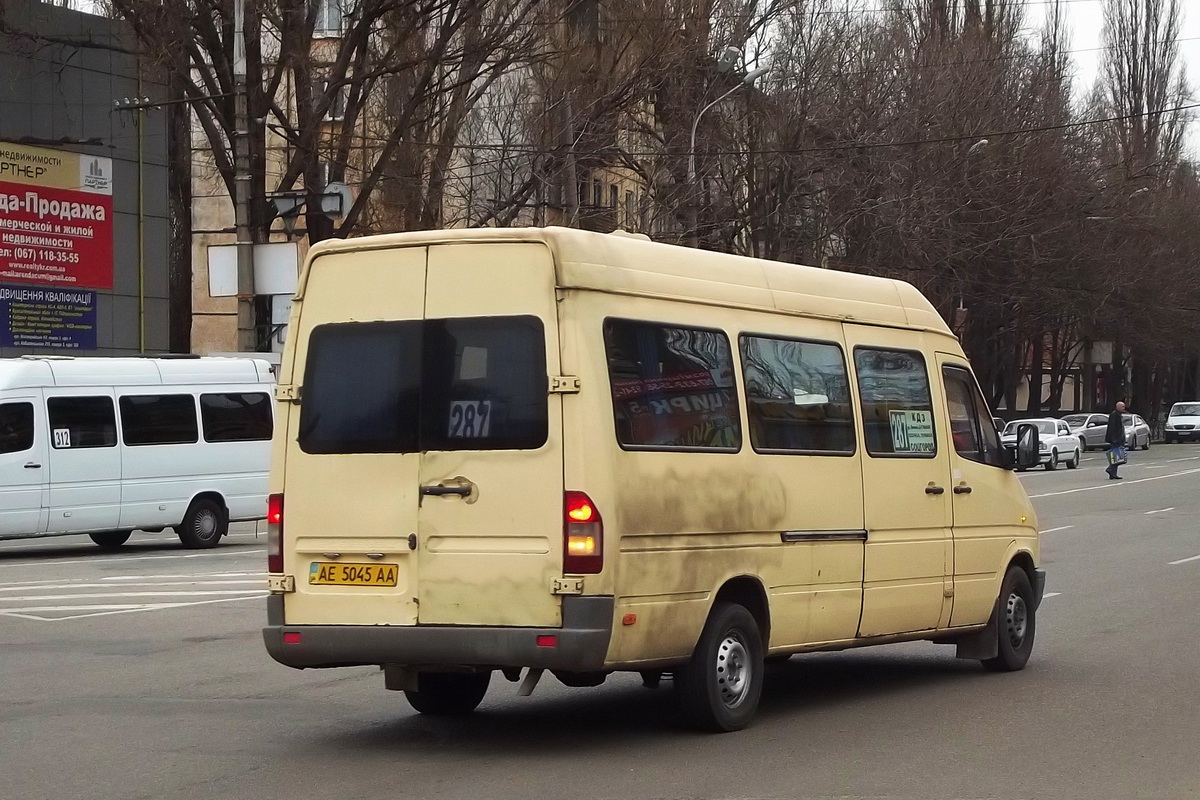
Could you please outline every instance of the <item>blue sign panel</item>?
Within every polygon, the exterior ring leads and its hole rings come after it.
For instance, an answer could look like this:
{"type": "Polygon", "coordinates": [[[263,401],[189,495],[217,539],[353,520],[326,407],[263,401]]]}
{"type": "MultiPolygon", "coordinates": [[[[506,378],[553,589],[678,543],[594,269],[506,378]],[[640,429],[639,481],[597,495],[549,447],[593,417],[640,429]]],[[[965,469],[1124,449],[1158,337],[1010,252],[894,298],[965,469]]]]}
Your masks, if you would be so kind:
{"type": "Polygon", "coordinates": [[[60,289],[0,285],[0,345],[8,347],[55,348],[70,350],[95,350],[97,346],[97,292],[60,289]]]}

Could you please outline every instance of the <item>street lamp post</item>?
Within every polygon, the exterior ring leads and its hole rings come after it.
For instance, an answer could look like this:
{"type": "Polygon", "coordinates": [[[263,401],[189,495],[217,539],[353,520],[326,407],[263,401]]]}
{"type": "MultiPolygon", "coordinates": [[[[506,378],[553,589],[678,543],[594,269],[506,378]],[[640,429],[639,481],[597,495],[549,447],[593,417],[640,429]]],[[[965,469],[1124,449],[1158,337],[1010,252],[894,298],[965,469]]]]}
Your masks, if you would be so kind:
{"type": "Polygon", "coordinates": [[[746,74],[739,83],[702,108],[696,116],[692,125],[690,138],[687,181],[692,197],[689,210],[689,244],[693,247],[698,246],[698,210],[696,158],[696,138],[699,122],[707,111],[744,86],[749,86],[768,71],[768,67],[761,67],[746,74]]]}

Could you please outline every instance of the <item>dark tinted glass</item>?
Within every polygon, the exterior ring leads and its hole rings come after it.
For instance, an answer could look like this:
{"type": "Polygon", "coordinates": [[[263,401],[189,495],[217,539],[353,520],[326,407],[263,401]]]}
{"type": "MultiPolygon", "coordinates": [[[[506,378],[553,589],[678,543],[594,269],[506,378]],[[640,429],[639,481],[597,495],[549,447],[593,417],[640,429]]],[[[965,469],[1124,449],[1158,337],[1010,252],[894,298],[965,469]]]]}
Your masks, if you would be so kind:
{"type": "Polygon", "coordinates": [[[751,443],[756,450],[768,451],[851,454],[855,448],[853,421],[846,365],[841,349],[834,344],[745,336],[741,336],[740,344],[745,380],[751,443]]]}
{"type": "Polygon", "coordinates": [[[421,400],[421,450],[537,449],[548,439],[547,378],[544,331],[541,321],[535,317],[426,320],[423,346],[421,400]]]}
{"type": "Polygon", "coordinates": [[[261,441],[271,439],[273,426],[272,411],[272,398],[268,393],[223,393],[203,394],[199,397],[205,442],[261,441]]]}
{"type": "Polygon", "coordinates": [[[735,451],[741,446],[741,430],[730,345],[723,332],[623,320],[608,320],[605,324],[605,340],[618,440],[623,446],[668,449],[735,451]]]}
{"type": "Polygon", "coordinates": [[[117,443],[115,416],[112,400],[108,397],[50,397],[47,402],[52,445],[57,449],[68,449],[102,447],[114,447],[117,443]]]}
{"type": "Polygon", "coordinates": [[[123,440],[126,445],[140,445],[194,443],[198,441],[198,429],[195,399],[190,395],[159,395],[155,396],[124,396],[119,399],[123,440]]]}
{"type": "Polygon", "coordinates": [[[17,402],[0,404],[0,454],[21,452],[32,448],[34,443],[34,415],[32,403],[17,402]]]}
{"type": "Polygon", "coordinates": [[[299,444],[308,453],[400,453],[433,450],[536,449],[546,443],[548,428],[547,383],[544,330],[540,319],[523,316],[323,325],[313,331],[304,376],[299,444]]]}
{"type": "Polygon", "coordinates": [[[854,355],[863,416],[863,423],[867,449],[870,454],[927,457],[935,455],[937,450],[928,376],[923,359],[915,352],[869,348],[856,348],[854,355]]]}

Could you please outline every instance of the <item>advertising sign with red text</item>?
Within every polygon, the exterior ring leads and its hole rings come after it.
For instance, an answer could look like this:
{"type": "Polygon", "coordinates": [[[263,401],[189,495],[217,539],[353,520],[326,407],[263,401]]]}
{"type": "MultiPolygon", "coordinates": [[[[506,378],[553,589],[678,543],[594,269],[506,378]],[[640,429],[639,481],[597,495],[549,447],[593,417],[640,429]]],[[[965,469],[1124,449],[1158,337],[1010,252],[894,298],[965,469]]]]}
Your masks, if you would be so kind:
{"type": "Polygon", "coordinates": [[[0,283],[50,286],[62,289],[111,289],[113,285],[113,250],[112,159],[0,142],[0,283]]]}

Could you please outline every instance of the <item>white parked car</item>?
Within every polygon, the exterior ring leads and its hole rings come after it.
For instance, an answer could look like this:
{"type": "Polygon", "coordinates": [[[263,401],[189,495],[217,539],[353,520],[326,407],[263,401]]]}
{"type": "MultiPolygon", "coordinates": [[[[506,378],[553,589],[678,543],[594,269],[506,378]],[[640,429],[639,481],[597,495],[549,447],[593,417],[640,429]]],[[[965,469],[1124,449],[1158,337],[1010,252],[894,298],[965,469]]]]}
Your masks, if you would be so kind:
{"type": "Polygon", "coordinates": [[[1169,444],[1182,441],[1200,440],[1200,400],[1190,402],[1181,402],[1173,405],[1169,413],[1165,427],[1164,440],[1169,444]]]}
{"type": "Polygon", "coordinates": [[[1015,450],[1017,439],[1018,427],[1023,424],[1032,424],[1037,426],[1039,434],[1040,462],[1046,470],[1055,470],[1060,463],[1065,463],[1069,469],[1075,469],[1080,463],[1083,446],[1080,439],[1063,420],[1045,418],[1037,419],[1015,420],[1008,423],[1001,435],[1002,446],[1015,450]]]}

